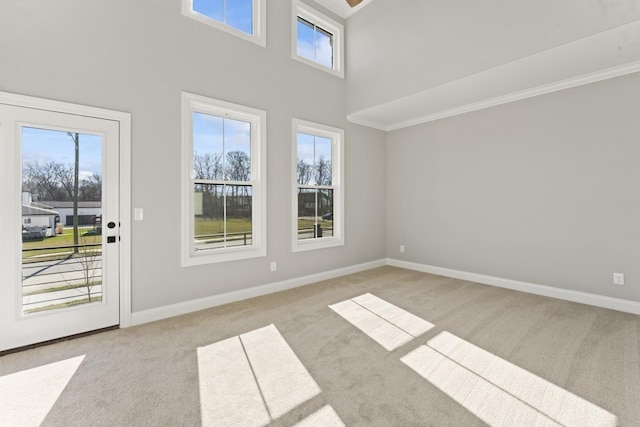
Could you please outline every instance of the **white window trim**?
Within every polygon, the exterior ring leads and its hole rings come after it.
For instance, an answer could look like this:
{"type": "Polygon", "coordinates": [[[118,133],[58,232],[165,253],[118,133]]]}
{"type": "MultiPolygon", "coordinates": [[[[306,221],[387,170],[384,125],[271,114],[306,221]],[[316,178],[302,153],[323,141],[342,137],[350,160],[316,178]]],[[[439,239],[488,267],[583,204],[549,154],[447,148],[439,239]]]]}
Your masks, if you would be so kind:
{"type": "Polygon", "coordinates": [[[232,261],[266,256],[266,232],[267,228],[266,191],[266,111],[227,102],[182,91],[182,219],[182,233],[181,250],[183,267],[197,265],[232,261]],[[194,204],[193,183],[193,111],[251,122],[251,166],[253,191],[252,226],[252,245],[220,249],[214,249],[196,252],[193,247],[194,233],[193,208],[194,204]]]}
{"type": "Polygon", "coordinates": [[[266,0],[252,0],[253,4],[252,9],[252,16],[253,34],[248,34],[238,29],[212,18],[194,11],[193,8],[193,0],[182,0],[182,14],[190,18],[228,33],[266,48],[266,0]]]}
{"type": "Polygon", "coordinates": [[[344,78],[344,26],[336,21],[307,5],[299,0],[292,0],[292,58],[303,63],[341,78],[344,78]],[[333,35],[333,69],[322,65],[297,54],[297,18],[298,16],[320,27],[329,32],[333,35]]]}
{"type": "Polygon", "coordinates": [[[344,245],[344,204],[345,200],[344,183],[344,130],[342,129],[294,118],[292,122],[292,139],[293,143],[292,170],[292,251],[297,252],[342,246],[344,245]],[[314,239],[298,240],[298,231],[297,220],[298,216],[297,153],[297,133],[304,133],[332,139],[332,186],[334,190],[333,223],[333,236],[314,239]]]}

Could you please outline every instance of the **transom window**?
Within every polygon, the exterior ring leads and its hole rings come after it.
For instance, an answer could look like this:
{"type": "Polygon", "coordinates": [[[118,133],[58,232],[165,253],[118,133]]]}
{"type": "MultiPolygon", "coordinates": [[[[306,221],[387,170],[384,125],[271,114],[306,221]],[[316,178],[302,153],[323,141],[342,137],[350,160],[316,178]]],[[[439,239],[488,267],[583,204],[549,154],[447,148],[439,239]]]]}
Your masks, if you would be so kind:
{"type": "Polygon", "coordinates": [[[305,121],[293,119],[295,184],[294,189],[294,207],[295,217],[293,249],[297,251],[343,245],[343,216],[342,157],[344,132],[340,129],[305,121]]]}
{"type": "Polygon", "coordinates": [[[266,28],[265,7],[265,0],[182,0],[183,8],[183,14],[204,23],[263,46],[266,46],[266,41],[265,32],[266,28]]]}
{"type": "Polygon", "coordinates": [[[297,21],[297,54],[302,57],[306,58],[319,64],[332,69],[333,67],[333,34],[298,16],[297,21]]]}
{"type": "Polygon", "coordinates": [[[293,25],[293,58],[300,61],[338,76],[344,77],[343,65],[343,26],[320,12],[297,0],[293,1],[295,21],[293,25]]]}
{"type": "Polygon", "coordinates": [[[183,149],[185,181],[184,185],[183,216],[184,238],[183,247],[183,264],[188,265],[264,256],[265,212],[264,190],[265,172],[264,158],[261,154],[264,144],[264,133],[262,129],[267,116],[264,111],[190,94],[183,93],[183,118],[184,134],[183,149]]]}

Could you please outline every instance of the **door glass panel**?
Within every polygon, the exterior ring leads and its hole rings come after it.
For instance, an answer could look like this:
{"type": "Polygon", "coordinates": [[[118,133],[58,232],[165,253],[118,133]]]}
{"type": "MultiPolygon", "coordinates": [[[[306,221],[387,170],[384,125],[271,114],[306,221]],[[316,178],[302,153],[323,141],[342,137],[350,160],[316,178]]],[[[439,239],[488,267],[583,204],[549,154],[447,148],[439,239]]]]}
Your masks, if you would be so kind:
{"type": "Polygon", "coordinates": [[[22,191],[21,195],[22,223],[22,313],[26,314],[61,309],[83,304],[102,303],[102,136],[30,127],[22,127],[22,191]]]}

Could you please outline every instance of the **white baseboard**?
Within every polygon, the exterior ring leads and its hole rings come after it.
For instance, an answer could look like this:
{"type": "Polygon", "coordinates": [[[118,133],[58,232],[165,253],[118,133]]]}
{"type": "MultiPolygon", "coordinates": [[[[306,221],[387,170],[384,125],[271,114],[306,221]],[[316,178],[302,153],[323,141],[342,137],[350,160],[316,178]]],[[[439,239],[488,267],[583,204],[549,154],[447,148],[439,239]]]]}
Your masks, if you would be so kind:
{"type": "Polygon", "coordinates": [[[640,315],[640,302],[632,301],[572,290],[558,288],[514,280],[456,270],[399,260],[393,259],[387,259],[387,265],[443,276],[524,292],[544,296],[615,310],[640,315]]]}
{"type": "Polygon", "coordinates": [[[203,298],[131,313],[131,326],[138,325],[210,308],[221,305],[281,291],[347,275],[387,265],[387,261],[384,259],[374,261],[306,276],[268,284],[203,298]]]}
{"type": "Polygon", "coordinates": [[[588,293],[491,276],[399,260],[388,258],[324,272],[258,286],[231,292],[132,313],[131,318],[131,326],[143,324],[246,299],[273,293],[380,267],[387,265],[417,271],[509,289],[549,297],[640,315],[640,302],[626,300],[588,293]]]}

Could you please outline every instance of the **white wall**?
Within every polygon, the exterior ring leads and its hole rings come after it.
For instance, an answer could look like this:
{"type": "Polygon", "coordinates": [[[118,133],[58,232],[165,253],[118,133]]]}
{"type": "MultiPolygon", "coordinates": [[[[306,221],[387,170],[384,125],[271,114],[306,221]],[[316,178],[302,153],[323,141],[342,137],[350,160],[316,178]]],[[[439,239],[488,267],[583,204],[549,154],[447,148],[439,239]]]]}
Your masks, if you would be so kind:
{"type": "Polygon", "coordinates": [[[387,252],[390,258],[631,300],[640,302],[640,199],[638,195],[640,147],[640,72],[623,77],[462,115],[389,133],[387,152],[388,193],[387,252]],[[612,272],[625,273],[627,283],[622,286],[612,284],[612,272]],[[406,253],[399,253],[399,245],[405,245],[406,253]]]}
{"type": "MultiPolygon", "coordinates": [[[[347,112],[351,113],[443,84],[603,31],[640,19],[640,0],[547,0],[525,1],[501,0],[401,0],[376,0],[348,19],[347,27],[348,105],[347,112]]],[[[621,46],[617,55],[625,62],[625,48],[621,46]]]]}
{"type": "Polygon", "coordinates": [[[262,48],[182,16],[179,0],[57,0],[3,0],[0,6],[0,90],[123,111],[132,112],[132,206],[145,208],[144,222],[133,223],[132,263],[133,311],[139,311],[380,259],[385,256],[385,137],[383,133],[347,124],[345,118],[345,81],[291,59],[291,6],[289,1],[267,1],[267,48],[262,48]],[[180,91],[186,91],[267,110],[268,210],[268,258],[186,268],[180,267],[180,91]],[[293,254],[291,250],[291,122],[292,116],[346,129],[346,243],[344,247],[293,254]],[[269,272],[269,261],[278,261],[278,272],[269,272]]]}

